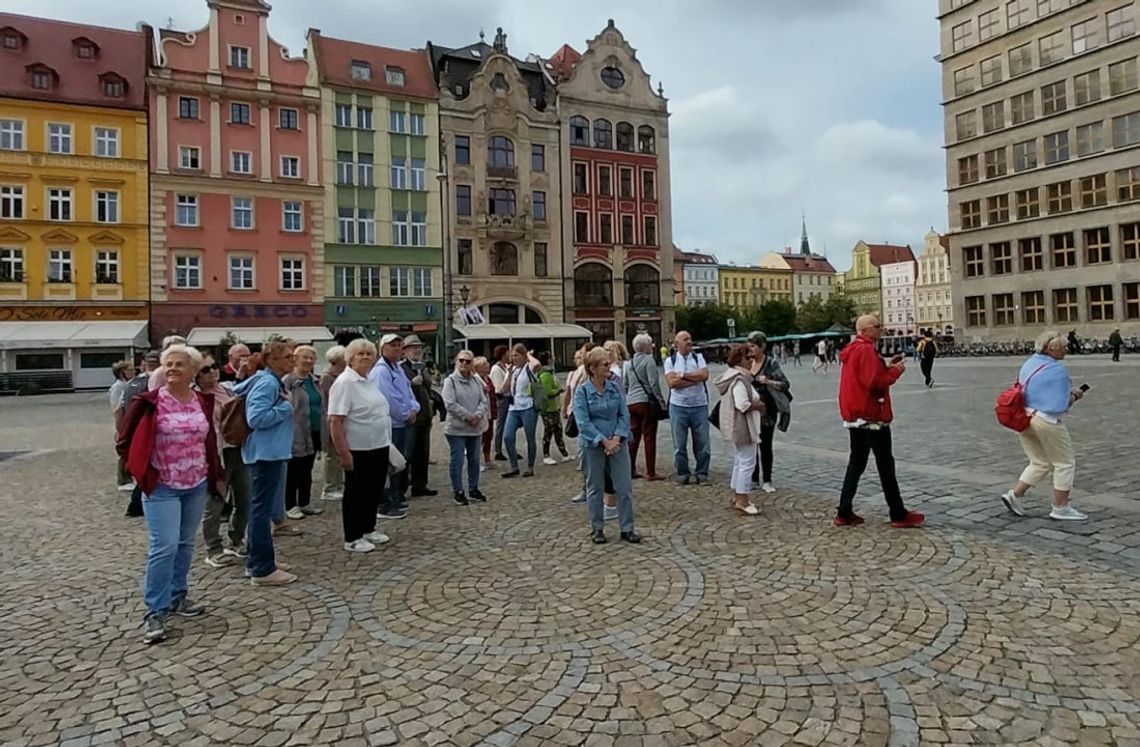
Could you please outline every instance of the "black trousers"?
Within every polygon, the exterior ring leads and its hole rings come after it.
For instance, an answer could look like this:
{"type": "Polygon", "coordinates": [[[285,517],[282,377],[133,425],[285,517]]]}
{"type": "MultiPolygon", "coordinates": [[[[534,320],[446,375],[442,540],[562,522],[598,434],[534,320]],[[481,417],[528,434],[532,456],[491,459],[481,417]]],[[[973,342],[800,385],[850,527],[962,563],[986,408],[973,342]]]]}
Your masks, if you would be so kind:
{"type": "Polygon", "coordinates": [[[761,439],[758,448],[760,458],[751,478],[754,483],[760,482],[761,470],[763,474],[763,482],[771,482],[774,462],[773,443],[776,426],[775,422],[768,424],[762,421],[761,430],[761,439]]]}
{"type": "Polygon", "coordinates": [[[870,453],[874,454],[881,485],[888,505],[891,521],[897,521],[905,519],[907,512],[901,497],[896,475],[890,427],[884,427],[878,431],[864,428],[853,428],[849,430],[850,440],[850,454],[837,513],[840,518],[849,518],[853,513],[852,505],[860,479],[866,468],[870,453]]]}
{"type": "Polygon", "coordinates": [[[920,363],[920,368],[925,380],[925,382],[928,386],[932,381],[932,370],[934,362],[934,359],[927,359],[923,358],[920,363]]]}
{"type": "Polygon", "coordinates": [[[421,491],[427,488],[430,453],[431,432],[432,426],[430,420],[427,425],[410,428],[409,437],[415,439],[411,447],[409,481],[413,491],[421,491]]]}
{"type": "Polygon", "coordinates": [[[319,453],[321,447],[319,431],[311,433],[315,450],[313,454],[303,457],[294,457],[289,460],[287,467],[285,501],[287,510],[297,507],[304,507],[310,505],[312,488],[312,473],[317,453],[319,453]]]}
{"type": "Polygon", "coordinates": [[[1112,361],[1116,362],[1120,362],[1121,348],[1122,346],[1118,345],[1112,345],[1112,361]]]}
{"type": "Polygon", "coordinates": [[[342,501],[342,518],[345,542],[352,542],[376,530],[377,510],[380,503],[388,470],[389,458],[389,446],[378,450],[352,451],[353,461],[353,468],[345,471],[345,483],[342,501]]]}

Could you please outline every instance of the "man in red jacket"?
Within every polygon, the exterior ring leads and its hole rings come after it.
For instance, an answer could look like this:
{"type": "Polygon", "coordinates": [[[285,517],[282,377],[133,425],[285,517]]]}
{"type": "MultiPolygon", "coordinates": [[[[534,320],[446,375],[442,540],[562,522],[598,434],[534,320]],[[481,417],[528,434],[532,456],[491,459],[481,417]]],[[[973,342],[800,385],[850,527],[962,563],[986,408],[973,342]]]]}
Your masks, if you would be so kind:
{"type": "Polygon", "coordinates": [[[923,525],[925,515],[905,509],[897,482],[892,447],[890,424],[893,419],[889,389],[904,373],[906,366],[902,356],[896,356],[889,366],[884,363],[875,346],[882,333],[881,322],[875,315],[864,315],[856,323],[857,337],[840,353],[841,367],[839,407],[844,426],[850,432],[850,455],[837,514],[834,520],[835,526],[859,526],[865,521],[853,512],[852,503],[870,454],[874,454],[882,488],[889,507],[891,527],[912,528],[923,525]]]}

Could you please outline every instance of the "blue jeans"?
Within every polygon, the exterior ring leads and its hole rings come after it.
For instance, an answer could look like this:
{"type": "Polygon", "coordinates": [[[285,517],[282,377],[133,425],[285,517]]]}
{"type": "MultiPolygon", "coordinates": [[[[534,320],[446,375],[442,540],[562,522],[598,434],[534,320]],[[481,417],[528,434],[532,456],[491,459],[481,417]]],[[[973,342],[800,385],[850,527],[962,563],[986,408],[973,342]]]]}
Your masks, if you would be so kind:
{"type": "Polygon", "coordinates": [[[450,450],[449,475],[453,492],[463,492],[462,471],[464,458],[466,456],[468,481],[468,491],[478,489],[480,472],[480,449],[482,437],[478,435],[470,436],[446,435],[450,450]]]}
{"type": "Polygon", "coordinates": [[[696,462],[696,477],[707,480],[709,474],[711,454],[708,415],[708,406],[688,407],[671,405],[669,411],[673,442],[675,451],[674,458],[676,475],[681,478],[687,478],[691,475],[687,452],[688,438],[691,431],[694,455],[696,462]]]}
{"type": "Polygon", "coordinates": [[[272,522],[280,508],[283,515],[285,484],[288,460],[274,461],[261,461],[248,465],[251,487],[251,493],[247,529],[247,551],[246,566],[253,578],[266,576],[277,570],[272,535],[272,522]]]}
{"type": "Polygon", "coordinates": [[[524,429],[527,443],[527,456],[528,470],[533,471],[537,454],[536,429],[539,415],[533,406],[525,410],[510,410],[506,418],[504,438],[510,465],[512,471],[519,469],[519,459],[516,441],[517,432],[520,427],[524,429]]]}
{"type": "Polygon", "coordinates": [[[627,443],[623,441],[618,453],[607,457],[602,446],[581,448],[583,472],[585,478],[586,500],[592,530],[603,529],[604,523],[603,494],[607,477],[612,478],[613,488],[616,495],[620,532],[634,532],[635,526],[632,493],[631,464],[627,443]]]}
{"type": "Polygon", "coordinates": [[[149,542],[144,588],[144,600],[148,616],[167,613],[174,600],[184,598],[187,592],[187,579],[193,553],[196,533],[201,522],[207,498],[207,480],[194,487],[187,489],[177,489],[159,485],[152,494],[143,496],[143,508],[148,528],[149,542]]]}

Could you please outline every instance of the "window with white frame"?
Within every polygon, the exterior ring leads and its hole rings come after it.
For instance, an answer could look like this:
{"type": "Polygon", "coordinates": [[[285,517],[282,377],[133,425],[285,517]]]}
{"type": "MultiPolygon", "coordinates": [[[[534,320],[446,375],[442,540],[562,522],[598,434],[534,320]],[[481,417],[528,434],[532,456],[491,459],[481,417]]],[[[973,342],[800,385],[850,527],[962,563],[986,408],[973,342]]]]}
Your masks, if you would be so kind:
{"type": "Polygon", "coordinates": [[[957,52],[961,51],[971,44],[973,31],[972,20],[969,20],[952,27],[952,51],[957,52]]]}
{"type": "Polygon", "coordinates": [[[300,161],[299,157],[293,156],[281,156],[281,177],[286,178],[295,179],[300,178],[300,161]]]}
{"type": "Polygon", "coordinates": [[[404,69],[396,66],[385,66],[385,80],[388,85],[402,87],[405,85],[406,77],[404,69]]]}
{"type": "Polygon", "coordinates": [[[1008,54],[1009,68],[1009,76],[1012,77],[1031,71],[1033,65],[1032,56],[1032,47],[1031,43],[1027,43],[1009,50],[1008,54]]]}
{"type": "Polygon", "coordinates": [[[250,50],[248,47],[236,46],[230,46],[229,50],[230,54],[229,66],[236,69],[247,70],[251,69],[250,60],[250,50]]]}
{"type": "Polygon", "coordinates": [[[228,288],[234,290],[251,290],[255,288],[254,277],[254,257],[244,255],[231,255],[228,262],[229,274],[228,279],[229,283],[228,288]]]}
{"type": "Polygon", "coordinates": [[[100,190],[95,192],[95,207],[96,221],[100,223],[119,223],[119,198],[120,196],[118,191],[106,191],[100,190]]]}
{"type": "Polygon", "coordinates": [[[73,279],[72,270],[72,254],[71,250],[65,249],[49,249],[48,254],[48,262],[47,279],[49,283],[71,283],[73,279]]]}
{"type": "Polygon", "coordinates": [[[1001,27],[998,8],[984,13],[978,16],[979,34],[979,40],[984,41],[997,35],[1001,31],[1001,27]]]}
{"type": "Polygon", "coordinates": [[[421,136],[425,134],[425,117],[423,114],[413,113],[410,116],[410,132],[412,135],[421,136]]]}
{"type": "Polygon", "coordinates": [[[232,217],[231,224],[234,229],[252,229],[254,226],[254,211],[252,198],[240,197],[232,197],[232,217]]]}
{"type": "Polygon", "coordinates": [[[378,298],[381,296],[381,268],[378,266],[362,266],[359,268],[360,284],[360,290],[359,295],[363,297],[378,298]]]}
{"type": "Polygon", "coordinates": [[[411,176],[410,187],[411,190],[422,191],[426,190],[426,163],[424,158],[412,158],[410,176],[411,176]]]}
{"type": "Polygon", "coordinates": [[[119,129],[109,128],[95,127],[95,153],[96,157],[115,158],[119,157],[119,129]]]}
{"type": "Polygon", "coordinates": [[[432,276],[430,268],[416,268],[394,267],[389,269],[389,295],[395,297],[430,297],[432,293],[432,276]]]}
{"type": "Polygon", "coordinates": [[[411,246],[427,246],[427,218],[425,212],[417,212],[413,211],[411,214],[411,246]]]}
{"type": "Polygon", "coordinates": [[[0,219],[15,220],[24,218],[25,194],[25,190],[23,186],[15,185],[2,185],[0,188],[0,219]]]}
{"type": "Polygon", "coordinates": [[[1134,11],[1133,3],[1110,11],[1106,14],[1107,35],[1107,42],[1113,42],[1135,34],[1134,11]]]}
{"type": "Polygon", "coordinates": [[[48,198],[48,219],[54,221],[71,221],[73,218],[73,192],[71,188],[50,188],[47,190],[48,198]]]}
{"type": "Polygon", "coordinates": [[[357,113],[357,128],[364,130],[373,130],[373,112],[372,108],[358,106],[356,111],[357,113]]]}
{"type": "Polygon", "coordinates": [[[358,184],[362,187],[374,187],[374,156],[370,153],[360,153],[357,157],[358,184]]]}
{"type": "Polygon", "coordinates": [[[405,210],[394,210],[392,221],[392,244],[395,246],[408,246],[410,237],[410,228],[409,212],[405,210]]]}
{"type": "Polygon", "coordinates": [[[984,87],[994,85],[1002,81],[1002,59],[1000,54],[980,61],[981,85],[984,87]]]}
{"type": "Polygon", "coordinates": [[[954,92],[956,96],[965,95],[975,90],[974,66],[970,66],[954,71],[954,92]]]}
{"type": "Polygon", "coordinates": [[[393,109],[390,113],[390,122],[389,131],[393,133],[407,133],[407,117],[406,112],[393,109]]]}
{"type": "Polygon", "coordinates": [[[340,207],[338,210],[338,243],[347,244],[355,243],[355,211],[350,207],[340,207]]]}
{"type": "Polygon", "coordinates": [[[1076,24],[1072,25],[1072,48],[1073,54],[1078,54],[1095,48],[1099,45],[1098,34],[1098,30],[1099,26],[1097,18],[1091,18],[1076,24]]]}
{"type": "Polygon", "coordinates": [[[0,282],[9,283],[14,283],[23,282],[24,276],[24,254],[22,249],[14,248],[0,247],[0,282]]]}
{"type": "Polygon", "coordinates": [[[1077,152],[1078,156],[1085,156],[1105,151],[1105,143],[1103,122],[1098,121],[1089,124],[1076,127],[1076,134],[1077,152]]]}
{"type": "Polygon", "coordinates": [[[351,186],[354,182],[354,175],[355,165],[353,161],[353,153],[350,151],[337,151],[336,184],[343,186],[351,186]]]}
{"type": "Polygon", "coordinates": [[[179,226],[194,227],[199,226],[199,203],[198,196],[194,194],[176,194],[175,209],[175,225],[179,226]]]}
{"type": "Polygon", "coordinates": [[[1109,95],[1118,95],[1138,88],[1137,64],[1135,56],[1116,63],[1110,64],[1108,68],[1109,78],[1109,95]]]}
{"type": "Polygon", "coordinates": [[[119,256],[117,251],[113,250],[97,250],[95,257],[95,281],[99,284],[119,284],[119,256]]]}
{"type": "Polygon", "coordinates": [[[352,128],[352,107],[348,104],[337,104],[335,107],[335,121],[337,127],[348,128],[352,128]]]}
{"type": "Polygon", "coordinates": [[[357,268],[354,266],[334,266],[333,271],[333,295],[336,297],[354,297],[358,295],[357,290],[356,275],[357,268]]]}
{"type": "Polygon", "coordinates": [[[392,189],[397,189],[402,190],[407,189],[407,162],[406,158],[393,156],[391,166],[391,175],[390,185],[392,189]]]}
{"type": "Polygon", "coordinates": [[[197,255],[174,255],[174,288],[179,289],[202,289],[201,257],[197,255]]]}
{"type": "Polygon", "coordinates": [[[1112,122],[1113,132],[1113,146],[1117,148],[1140,143],[1140,112],[1135,112],[1113,118],[1112,122]]]}
{"type": "Polygon", "coordinates": [[[73,150],[72,125],[68,124],[52,123],[48,123],[48,149],[50,153],[57,154],[71,154],[73,150]]]}
{"type": "Polygon", "coordinates": [[[371,209],[365,209],[361,208],[357,210],[357,230],[358,240],[360,244],[369,245],[376,245],[375,219],[375,211],[371,209]]]}
{"type": "Polygon", "coordinates": [[[252,153],[243,151],[231,151],[231,173],[247,175],[252,174],[252,153]]]}
{"type": "Polygon", "coordinates": [[[352,80],[367,81],[371,81],[371,65],[366,61],[356,60],[352,60],[350,64],[350,76],[352,80]]]}
{"type": "Polygon", "coordinates": [[[299,232],[303,231],[303,202],[286,201],[282,203],[283,209],[283,230],[287,232],[299,232]]]}
{"type": "Polygon", "coordinates": [[[0,150],[24,150],[24,122],[20,120],[6,119],[0,119],[0,150]]]}
{"type": "Polygon", "coordinates": [[[200,151],[199,147],[187,146],[179,146],[179,162],[180,168],[190,170],[197,170],[201,169],[200,151]]]}
{"type": "Polygon", "coordinates": [[[281,290],[304,290],[305,286],[304,279],[304,258],[284,257],[280,261],[280,274],[281,290]]]}

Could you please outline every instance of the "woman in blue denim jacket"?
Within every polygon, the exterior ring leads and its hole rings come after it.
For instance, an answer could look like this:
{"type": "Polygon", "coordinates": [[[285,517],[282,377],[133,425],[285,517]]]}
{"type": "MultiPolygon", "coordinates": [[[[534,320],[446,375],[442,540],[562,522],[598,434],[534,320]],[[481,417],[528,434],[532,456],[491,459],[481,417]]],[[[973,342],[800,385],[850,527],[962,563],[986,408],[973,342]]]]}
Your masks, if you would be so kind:
{"type": "Polygon", "coordinates": [[[618,516],[622,540],[636,544],[642,540],[636,531],[632,494],[631,464],[628,447],[631,434],[628,408],[621,386],[610,379],[611,356],[605,349],[595,348],[585,358],[585,369],[589,379],[576,388],[573,399],[573,410],[579,430],[579,443],[586,486],[586,500],[592,528],[592,539],[595,544],[605,543],[603,497],[607,469],[612,480],[617,499],[618,516]]]}

